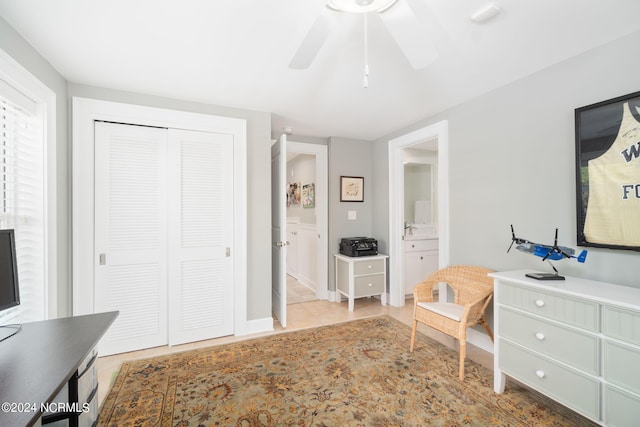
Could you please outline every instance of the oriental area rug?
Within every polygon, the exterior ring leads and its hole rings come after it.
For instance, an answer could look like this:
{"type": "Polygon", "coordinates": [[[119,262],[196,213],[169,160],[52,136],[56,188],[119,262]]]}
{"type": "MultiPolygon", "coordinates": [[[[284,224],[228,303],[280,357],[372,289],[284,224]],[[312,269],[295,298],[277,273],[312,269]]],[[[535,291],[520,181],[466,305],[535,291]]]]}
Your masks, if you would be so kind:
{"type": "Polygon", "coordinates": [[[111,427],[142,426],[368,426],[583,426],[592,424],[580,416],[536,393],[509,381],[504,394],[493,393],[493,376],[491,371],[467,359],[465,383],[458,380],[458,353],[419,333],[414,353],[409,353],[410,327],[388,316],[380,316],[323,327],[277,334],[267,337],[123,363],[100,412],[98,425],[111,427]]]}

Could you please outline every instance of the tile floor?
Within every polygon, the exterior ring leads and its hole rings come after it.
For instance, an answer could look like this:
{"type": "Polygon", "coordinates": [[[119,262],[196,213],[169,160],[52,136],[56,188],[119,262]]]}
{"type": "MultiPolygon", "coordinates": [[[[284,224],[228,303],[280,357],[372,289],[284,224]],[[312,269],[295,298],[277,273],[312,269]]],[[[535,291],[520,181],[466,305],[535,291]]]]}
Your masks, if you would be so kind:
{"type": "MultiPolygon", "coordinates": [[[[150,357],[197,348],[234,342],[284,332],[336,323],[383,314],[387,314],[408,325],[412,324],[413,305],[410,299],[404,307],[382,306],[377,298],[362,298],[355,301],[355,307],[353,312],[348,311],[346,299],[339,303],[320,300],[300,303],[287,306],[287,329],[283,329],[278,322],[274,322],[274,330],[269,332],[239,337],[231,336],[171,347],[165,346],[98,358],[97,364],[99,387],[98,393],[99,403],[101,405],[120,366],[123,361],[150,357]]],[[[467,347],[467,357],[492,369],[493,355],[470,344],[467,347]]],[[[418,330],[451,348],[456,348],[455,340],[421,324],[418,330]]]]}
{"type": "Polygon", "coordinates": [[[286,294],[287,304],[294,304],[311,301],[317,300],[316,292],[310,288],[300,282],[295,278],[287,274],[286,289],[286,294]]]}

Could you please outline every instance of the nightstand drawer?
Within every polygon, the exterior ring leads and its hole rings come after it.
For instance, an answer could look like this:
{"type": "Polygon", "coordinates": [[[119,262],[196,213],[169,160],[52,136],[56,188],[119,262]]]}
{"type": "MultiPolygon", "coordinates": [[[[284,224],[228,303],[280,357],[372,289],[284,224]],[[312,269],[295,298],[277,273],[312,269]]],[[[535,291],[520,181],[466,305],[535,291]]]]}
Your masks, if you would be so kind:
{"type": "Polygon", "coordinates": [[[589,334],[548,322],[501,307],[499,312],[501,336],[550,358],[566,363],[593,375],[598,375],[600,371],[600,349],[598,336],[589,334]]]}
{"type": "Polygon", "coordinates": [[[593,378],[541,357],[533,354],[505,341],[500,341],[500,368],[513,377],[555,399],[559,400],[571,408],[594,419],[600,419],[600,383],[598,378],[593,378]]]}
{"type": "Polygon", "coordinates": [[[533,288],[526,288],[510,284],[499,283],[500,300],[500,304],[517,308],[537,315],[591,331],[595,332],[599,331],[599,307],[596,302],[584,300],[579,298],[574,298],[550,292],[549,293],[533,288]]]}
{"type": "Polygon", "coordinates": [[[381,273],[385,271],[385,259],[375,260],[358,261],[354,262],[354,273],[357,277],[357,275],[371,274],[381,273]]]}
{"type": "Polygon", "coordinates": [[[354,278],[354,297],[357,298],[365,296],[375,295],[383,293],[385,290],[385,276],[382,274],[368,276],[358,277],[354,278]]]}

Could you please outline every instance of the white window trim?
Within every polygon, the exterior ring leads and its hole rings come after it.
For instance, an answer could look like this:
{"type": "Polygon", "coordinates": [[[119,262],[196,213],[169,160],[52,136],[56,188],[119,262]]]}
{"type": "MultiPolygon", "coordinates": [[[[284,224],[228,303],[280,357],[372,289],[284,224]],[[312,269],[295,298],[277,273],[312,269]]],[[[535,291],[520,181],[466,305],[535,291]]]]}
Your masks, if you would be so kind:
{"type": "Polygon", "coordinates": [[[98,120],[210,132],[232,133],[234,140],[233,156],[234,160],[234,251],[234,335],[244,335],[251,327],[247,317],[247,156],[246,120],[240,119],[99,100],[77,97],[73,97],[72,102],[73,117],[72,122],[72,199],[72,220],[73,240],[72,244],[73,309],[73,315],[90,314],[94,311],[94,225],[94,121],[98,120]]]}
{"type": "Polygon", "coordinates": [[[0,49],[0,78],[38,104],[42,105],[45,112],[44,124],[45,169],[44,174],[46,180],[44,212],[45,218],[45,272],[46,282],[45,289],[46,311],[44,315],[46,319],[56,318],[58,314],[57,252],[57,211],[56,124],[56,94],[9,55],[4,50],[0,49]]]}

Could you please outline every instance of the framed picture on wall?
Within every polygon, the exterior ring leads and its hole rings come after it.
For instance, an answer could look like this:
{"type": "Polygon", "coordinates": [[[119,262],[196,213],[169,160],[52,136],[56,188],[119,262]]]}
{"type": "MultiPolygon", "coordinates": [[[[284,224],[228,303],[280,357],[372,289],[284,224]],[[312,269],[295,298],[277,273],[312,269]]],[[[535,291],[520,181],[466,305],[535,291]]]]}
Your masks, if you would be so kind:
{"type": "Polygon", "coordinates": [[[287,190],[287,207],[300,205],[301,201],[301,183],[299,182],[288,183],[287,190]]]}
{"type": "Polygon", "coordinates": [[[640,251],[640,91],[627,95],[575,109],[577,245],[587,246],[640,251]]]}
{"type": "Polygon", "coordinates": [[[364,202],[364,177],[342,176],[340,178],[340,202],[364,202]]]}
{"type": "Polygon", "coordinates": [[[313,183],[303,185],[302,192],[302,208],[315,208],[315,187],[314,183],[313,183]]]}

